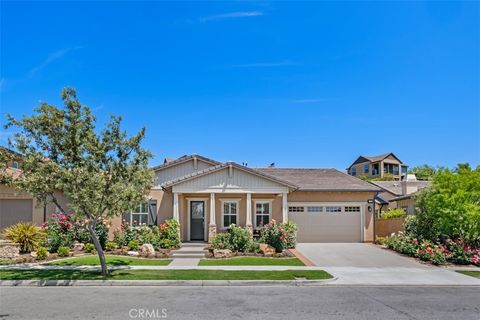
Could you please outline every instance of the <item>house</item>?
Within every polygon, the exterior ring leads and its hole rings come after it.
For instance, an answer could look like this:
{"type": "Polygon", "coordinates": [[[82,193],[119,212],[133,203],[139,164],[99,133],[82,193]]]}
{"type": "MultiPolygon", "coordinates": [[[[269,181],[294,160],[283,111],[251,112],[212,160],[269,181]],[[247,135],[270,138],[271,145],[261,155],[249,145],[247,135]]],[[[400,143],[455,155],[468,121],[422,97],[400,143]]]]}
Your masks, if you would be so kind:
{"type": "MultiPolygon", "coordinates": [[[[19,190],[14,189],[4,184],[0,184],[0,230],[3,230],[4,228],[19,222],[32,222],[36,224],[40,224],[44,222],[51,213],[58,211],[55,205],[51,204],[43,206],[29,194],[19,190]]],[[[6,152],[12,155],[9,160],[5,169],[7,174],[11,175],[15,178],[21,175],[22,158],[20,154],[11,150],[0,146],[0,152],[6,152]]],[[[61,192],[57,191],[56,197],[62,206],[67,206],[67,201],[61,192]]]]}
{"type": "Polygon", "coordinates": [[[418,181],[414,174],[408,174],[403,181],[371,181],[371,183],[382,189],[375,199],[377,204],[375,213],[378,214],[392,208],[403,208],[409,214],[413,214],[415,211],[415,203],[412,196],[416,193],[431,186],[431,181],[418,181]]]}
{"type": "Polygon", "coordinates": [[[371,178],[377,178],[381,179],[390,176],[399,181],[407,174],[408,166],[402,162],[399,158],[392,153],[387,153],[376,156],[360,156],[346,169],[348,173],[353,176],[371,178]]]}
{"type": "Polygon", "coordinates": [[[231,223],[256,230],[273,220],[280,222],[291,220],[298,225],[298,242],[362,242],[373,241],[373,201],[380,188],[334,169],[284,168],[252,168],[232,162],[220,162],[195,154],[173,160],[169,159],[162,164],[153,168],[155,175],[155,183],[150,193],[148,203],[140,205],[135,211],[123,215],[123,219],[132,223],[158,224],[168,219],[175,219],[179,221],[182,241],[209,241],[216,233],[226,231],[231,223]]]}

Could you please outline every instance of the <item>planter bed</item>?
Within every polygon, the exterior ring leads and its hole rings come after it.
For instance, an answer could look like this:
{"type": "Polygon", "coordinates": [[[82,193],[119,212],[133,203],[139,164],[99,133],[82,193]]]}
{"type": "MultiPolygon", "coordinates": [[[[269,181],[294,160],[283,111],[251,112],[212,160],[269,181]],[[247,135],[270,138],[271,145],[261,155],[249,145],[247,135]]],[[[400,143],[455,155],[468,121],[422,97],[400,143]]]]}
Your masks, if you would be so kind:
{"type": "Polygon", "coordinates": [[[0,270],[0,279],[5,280],[294,280],[300,278],[310,280],[329,279],[334,278],[330,274],[322,270],[296,270],[274,271],[236,271],[214,270],[121,270],[111,271],[107,277],[102,277],[99,271],[71,270],[0,270]]]}
{"type": "Polygon", "coordinates": [[[238,257],[226,258],[202,259],[199,264],[201,266],[261,266],[265,265],[276,266],[304,266],[304,263],[297,258],[277,258],[258,256],[236,256],[238,257]]]}

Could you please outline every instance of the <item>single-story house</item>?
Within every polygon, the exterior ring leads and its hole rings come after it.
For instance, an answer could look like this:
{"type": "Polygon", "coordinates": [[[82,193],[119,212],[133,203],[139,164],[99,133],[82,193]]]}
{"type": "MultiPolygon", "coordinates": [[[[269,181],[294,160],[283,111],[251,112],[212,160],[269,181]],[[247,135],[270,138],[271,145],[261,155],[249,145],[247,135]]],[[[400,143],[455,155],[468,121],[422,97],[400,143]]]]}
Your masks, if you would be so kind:
{"type": "Polygon", "coordinates": [[[283,168],[252,168],[232,162],[222,163],[196,154],[172,160],[166,159],[164,164],[154,167],[155,183],[150,193],[148,203],[140,206],[134,212],[123,214],[123,219],[130,223],[158,224],[168,219],[175,219],[180,222],[182,241],[208,241],[215,233],[226,231],[231,223],[256,230],[273,219],[280,222],[291,220],[298,225],[298,242],[368,242],[374,239],[374,199],[380,188],[335,169],[283,168]]]}

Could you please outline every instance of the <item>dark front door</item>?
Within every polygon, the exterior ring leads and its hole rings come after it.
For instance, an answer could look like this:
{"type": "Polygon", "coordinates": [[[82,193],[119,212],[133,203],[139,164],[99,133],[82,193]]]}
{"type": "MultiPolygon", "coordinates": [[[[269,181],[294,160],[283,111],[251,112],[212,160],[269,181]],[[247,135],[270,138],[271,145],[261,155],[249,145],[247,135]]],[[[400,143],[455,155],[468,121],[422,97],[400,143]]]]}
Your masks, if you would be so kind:
{"type": "Polygon", "coordinates": [[[190,201],[190,211],[191,215],[190,219],[190,240],[204,240],[204,236],[205,206],[205,201],[190,201]]]}

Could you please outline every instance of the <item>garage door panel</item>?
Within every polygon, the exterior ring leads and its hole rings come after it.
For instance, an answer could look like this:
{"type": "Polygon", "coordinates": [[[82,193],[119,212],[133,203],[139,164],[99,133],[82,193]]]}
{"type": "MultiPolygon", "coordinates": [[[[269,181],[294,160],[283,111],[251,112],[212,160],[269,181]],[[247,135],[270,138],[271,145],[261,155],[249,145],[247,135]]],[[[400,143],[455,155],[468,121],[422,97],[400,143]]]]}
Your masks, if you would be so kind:
{"type": "Polygon", "coordinates": [[[298,242],[361,242],[361,218],[360,213],[318,213],[314,214],[304,213],[290,213],[289,218],[297,224],[298,231],[297,238],[298,242]]]}
{"type": "Polygon", "coordinates": [[[10,226],[19,222],[32,222],[32,216],[33,204],[32,200],[18,199],[0,199],[0,229],[10,226]]]}

